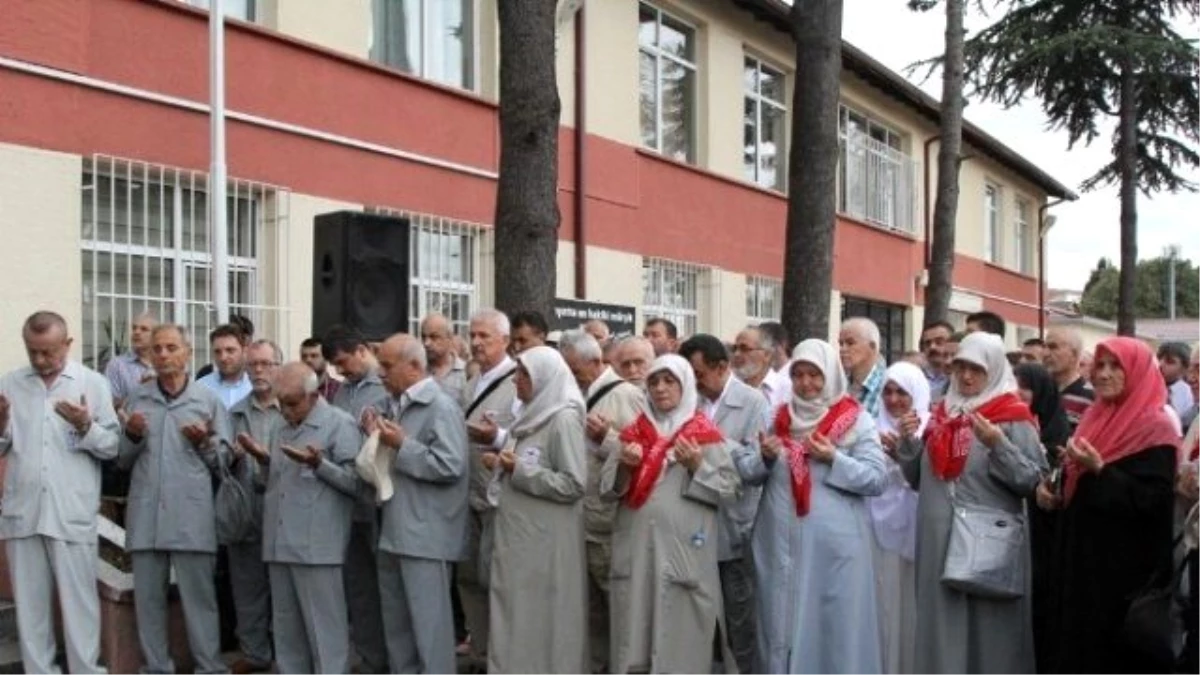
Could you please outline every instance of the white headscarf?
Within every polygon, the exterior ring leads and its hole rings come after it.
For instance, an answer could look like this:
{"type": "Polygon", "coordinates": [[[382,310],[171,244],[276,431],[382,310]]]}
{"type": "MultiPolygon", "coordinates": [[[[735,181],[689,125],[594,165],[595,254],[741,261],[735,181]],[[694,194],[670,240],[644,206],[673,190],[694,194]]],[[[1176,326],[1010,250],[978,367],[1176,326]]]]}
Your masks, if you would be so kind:
{"type": "Polygon", "coordinates": [[[815,366],[824,376],[824,386],[820,396],[811,401],[806,401],[793,392],[789,403],[791,415],[791,429],[794,434],[806,434],[815,428],[830,406],[848,392],[848,381],[844,372],[837,350],[828,343],[817,339],[807,339],[795,346],[789,366],[789,374],[796,364],[802,362],[815,366]]]}
{"type": "Polygon", "coordinates": [[[978,408],[1000,395],[1018,391],[1018,385],[1006,356],[1004,344],[1000,336],[982,332],[975,332],[966,336],[960,344],[954,360],[967,362],[983,368],[987,374],[987,383],[978,395],[967,397],[958,392],[957,377],[952,376],[949,388],[944,400],[948,413],[952,416],[973,412],[978,408]]]}
{"type": "Polygon", "coordinates": [[[581,419],[586,408],[583,399],[569,368],[557,350],[543,345],[524,351],[516,359],[529,373],[533,390],[532,398],[522,405],[519,417],[514,422],[510,432],[517,440],[533,433],[557,413],[565,409],[574,408],[580,413],[581,419]]]}
{"type": "Polygon", "coordinates": [[[675,354],[665,354],[655,359],[646,377],[647,389],[649,381],[654,374],[665,371],[669,372],[682,386],[682,396],[678,405],[671,411],[663,412],[656,409],[651,396],[647,393],[643,405],[648,418],[652,421],[661,436],[671,436],[690,419],[695,415],[698,399],[695,376],[689,361],[675,354]]]}
{"type": "MultiPolygon", "coordinates": [[[[912,398],[912,410],[920,419],[920,425],[916,432],[917,437],[921,435],[930,416],[931,389],[928,380],[920,368],[912,363],[901,361],[890,366],[886,373],[886,381],[894,383],[912,398]]],[[[877,418],[877,427],[880,432],[898,434],[898,420],[888,413],[886,405],[881,405],[877,418]]]]}

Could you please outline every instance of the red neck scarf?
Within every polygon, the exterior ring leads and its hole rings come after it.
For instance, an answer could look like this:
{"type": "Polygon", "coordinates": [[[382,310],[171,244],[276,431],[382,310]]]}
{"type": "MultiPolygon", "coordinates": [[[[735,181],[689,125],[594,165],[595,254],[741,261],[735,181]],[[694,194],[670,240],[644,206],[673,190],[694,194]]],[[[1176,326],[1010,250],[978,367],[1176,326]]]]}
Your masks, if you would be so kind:
{"type": "Polygon", "coordinates": [[[722,441],[723,436],[717,427],[702,413],[698,412],[684,423],[673,435],[666,437],[660,435],[652,421],[643,413],[631,424],[622,431],[619,437],[623,443],[634,443],[640,446],[643,452],[640,464],[634,469],[630,488],[625,498],[626,505],[635,510],[644,505],[652,493],[663,470],[668,451],[675,443],[677,439],[684,438],[700,444],[709,444],[722,441]]]}
{"type": "MultiPolygon", "coordinates": [[[[934,474],[942,481],[951,481],[957,479],[965,468],[974,436],[971,414],[962,414],[950,417],[944,401],[936,406],[924,435],[928,455],[934,474]]],[[[1028,406],[1013,392],[998,395],[974,411],[994,424],[1025,421],[1036,425],[1035,419],[1028,406]]]]}
{"type": "MultiPolygon", "coordinates": [[[[1180,439],[1168,414],[1164,409],[1167,401],[1167,388],[1157,364],[1155,356],[1145,344],[1133,338],[1117,337],[1103,341],[1096,347],[1095,359],[1104,354],[1113,356],[1125,373],[1125,389],[1118,400],[1108,401],[1097,398],[1081,419],[1074,436],[1085,439],[1095,447],[1106,464],[1151,448],[1167,445],[1179,449],[1180,439]]],[[[1068,504],[1071,500],[1084,470],[1074,462],[1067,460],[1065,464],[1064,499],[1068,504]]]]}
{"type": "MultiPolygon", "coordinates": [[[[802,517],[807,515],[810,507],[812,483],[808,461],[809,452],[806,442],[796,440],[792,438],[790,405],[781,405],[774,420],[774,433],[781,440],[788,457],[793,495],[797,516],[802,517]]],[[[847,395],[832,404],[817,424],[815,431],[836,444],[854,425],[861,409],[857,400],[847,395]]]]}

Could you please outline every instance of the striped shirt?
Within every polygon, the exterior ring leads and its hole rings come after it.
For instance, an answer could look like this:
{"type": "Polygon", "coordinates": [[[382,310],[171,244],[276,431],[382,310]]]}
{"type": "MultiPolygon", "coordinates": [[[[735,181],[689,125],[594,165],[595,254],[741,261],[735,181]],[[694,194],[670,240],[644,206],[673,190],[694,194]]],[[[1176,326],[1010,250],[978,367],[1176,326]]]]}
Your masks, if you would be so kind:
{"type": "Polygon", "coordinates": [[[1060,392],[1061,402],[1068,418],[1071,432],[1073,434],[1083,415],[1094,401],[1095,394],[1091,386],[1083,377],[1080,377],[1060,392]]]}
{"type": "Polygon", "coordinates": [[[154,376],[154,372],[150,365],[140,360],[135,352],[129,351],[110,359],[105,369],[105,375],[109,382],[113,399],[124,401],[146,381],[154,376]]]}

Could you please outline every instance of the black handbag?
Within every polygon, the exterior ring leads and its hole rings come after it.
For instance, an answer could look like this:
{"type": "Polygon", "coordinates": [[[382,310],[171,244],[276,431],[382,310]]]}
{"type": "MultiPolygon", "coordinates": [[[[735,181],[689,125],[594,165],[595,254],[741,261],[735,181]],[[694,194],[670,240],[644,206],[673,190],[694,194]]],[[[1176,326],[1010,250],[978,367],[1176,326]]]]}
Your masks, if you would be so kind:
{"type": "MultiPolygon", "coordinates": [[[[1170,664],[1174,662],[1178,651],[1177,636],[1182,634],[1180,617],[1175,607],[1175,598],[1187,557],[1177,569],[1173,565],[1169,570],[1174,572],[1164,581],[1162,572],[1154,574],[1145,586],[1132,596],[1121,629],[1121,636],[1126,645],[1138,651],[1154,663],[1170,664]]],[[[1176,547],[1181,539],[1177,538],[1172,550],[1176,547]]]]}

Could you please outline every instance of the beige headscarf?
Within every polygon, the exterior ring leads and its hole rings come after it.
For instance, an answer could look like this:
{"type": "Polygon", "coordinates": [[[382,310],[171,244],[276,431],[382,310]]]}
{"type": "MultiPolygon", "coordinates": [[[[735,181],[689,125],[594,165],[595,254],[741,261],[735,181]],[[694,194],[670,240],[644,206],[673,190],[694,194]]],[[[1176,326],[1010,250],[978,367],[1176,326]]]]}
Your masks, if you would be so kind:
{"type": "Polygon", "coordinates": [[[801,362],[813,365],[823,374],[825,382],[820,396],[811,401],[805,401],[793,392],[789,403],[791,415],[791,430],[794,436],[804,436],[816,427],[831,405],[845,395],[848,390],[848,380],[842,367],[838,353],[829,343],[816,339],[809,339],[801,342],[794,349],[789,371],[801,362]]]}
{"type": "Polygon", "coordinates": [[[974,412],[976,408],[1003,394],[1018,391],[1018,385],[1006,356],[1004,344],[1000,337],[991,333],[976,332],[968,335],[961,342],[954,360],[967,362],[983,368],[987,373],[988,381],[978,395],[967,397],[958,392],[957,379],[952,376],[948,392],[944,398],[947,413],[951,416],[974,412]]]}
{"type": "Polygon", "coordinates": [[[569,368],[557,350],[544,346],[538,346],[521,353],[516,359],[528,372],[534,388],[531,400],[523,403],[519,416],[514,422],[510,432],[515,439],[521,439],[534,433],[554,415],[565,409],[576,409],[582,419],[585,409],[584,401],[569,368]]]}

